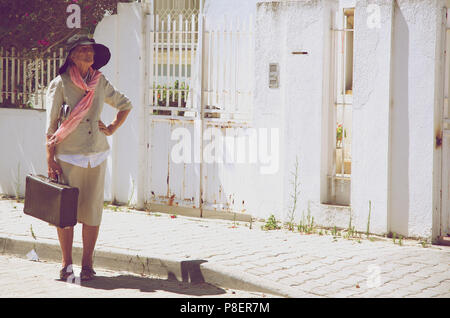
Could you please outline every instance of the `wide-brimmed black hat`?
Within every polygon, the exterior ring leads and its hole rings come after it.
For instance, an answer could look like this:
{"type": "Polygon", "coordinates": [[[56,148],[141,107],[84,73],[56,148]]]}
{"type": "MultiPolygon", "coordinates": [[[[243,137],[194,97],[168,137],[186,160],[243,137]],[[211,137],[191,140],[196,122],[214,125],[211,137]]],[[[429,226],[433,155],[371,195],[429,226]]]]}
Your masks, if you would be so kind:
{"type": "Polygon", "coordinates": [[[94,56],[94,62],[92,66],[93,69],[99,69],[108,63],[110,59],[111,55],[110,50],[104,45],[96,43],[94,39],[89,38],[87,35],[81,34],[77,34],[68,39],[66,43],[68,51],[65,62],[59,69],[59,74],[64,73],[69,65],[69,61],[68,58],[73,49],[80,45],[92,45],[95,53],[94,56]]]}

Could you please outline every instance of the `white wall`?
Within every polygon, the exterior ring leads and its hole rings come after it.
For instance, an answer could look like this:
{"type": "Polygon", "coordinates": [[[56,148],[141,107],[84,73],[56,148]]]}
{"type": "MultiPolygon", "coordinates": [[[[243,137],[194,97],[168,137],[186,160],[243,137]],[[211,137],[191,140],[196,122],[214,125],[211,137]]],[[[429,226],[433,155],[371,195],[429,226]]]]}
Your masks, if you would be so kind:
{"type": "Polygon", "coordinates": [[[362,0],[357,2],[355,10],[354,67],[353,105],[352,126],[353,133],[352,144],[352,206],[354,213],[355,226],[360,230],[365,230],[369,219],[369,201],[371,201],[370,222],[370,231],[378,233],[384,233],[388,231],[389,184],[389,162],[390,148],[389,141],[390,123],[391,52],[393,17],[393,0],[370,1],[362,0]],[[368,4],[375,4],[379,6],[380,12],[380,19],[379,24],[372,21],[368,22],[373,11],[367,11],[368,4]]]}
{"type": "Polygon", "coordinates": [[[443,53],[439,46],[441,33],[439,29],[443,21],[442,10],[445,1],[398,0],[395,5],[393,57],[392,115],[391,146],[391,179],[390,230],[404,235],[429,237],[432,233],[433,212],[439,203],[435,193],[440,191],[436,185],[440,173],[438,159],[441,150],[435,147],[435,136],[440,128],[440,115],[442,103],[437,101],[436,97],[443,78],[440,74],[444,69],[435,69],[443,53]]]}
{"type": "MultiPolygon", "coordinates": [[[[137,204],[138,193],[143,192],[142,175],[139,171],[140,157],[140,149],[142,142],[140,135],[142,113],[144,109],[140,99],[141,94],[140,81],[142,68],[140,66],[141,57],[140,52],[142,13],[140,3],[118,3],[118,15],[106,17],[100,22],[96,28],[94,36],[96,42],[101,43],[109,47],[111,51],[111,61],[101,70],[114,86],[131,100],[133,108],[123,125],[117,130],[113,136],[108,137],[108,141],[112,147],[112,152],[108,162],[108,175],[111,179],[110,191],[112,199],[125,204],[130,200],[131,204],[137,204]]],[[[114,120],[117,110],[105,104],[102,120],[107,124],[114,120]]]]}
{"type": "MultiPolygon", "coordinates": [[[[323,105],[328,108],[328,93],[326,89],[329,80],[326,68],[329,53],[327,49],[329,35],[332,1],[298,1],[296,2],[283,2],[261,3],[257,4],[256,35],[256,61],[255,120],[261,125],[275,125],[281,129],[281,145],[280,149],[281,165],[281,178],[282,198],[283,220],[292,202],[293,187],[292,185],[296,156],[299,161],[299,188],[300,192],[298,206],[295,217],[297,221],[303,214],[307,214],[308,203],[316,220],[327,218],[322,213],[320,204],[322,162],[323,116],[323,105]],[[269,63],[280,63],[280,85],[278,89],[268,89],[268,71],[269,63]],[[308,55],[291,54],[295,51],[307,51],[308,55]]],[[[277,200],[276,196],[270,199],[277,200]]]]}
{"type": "Polygon", "coordinates": [[[24,196],[25,190],[25,179],[27,174],[41,174],[47,176],[46,152],[45,147],[45,131],[46,115],[45,111],[26,109],[18,109],[0,108],[0,142],[0,193],[4,194],[24,196]]]}

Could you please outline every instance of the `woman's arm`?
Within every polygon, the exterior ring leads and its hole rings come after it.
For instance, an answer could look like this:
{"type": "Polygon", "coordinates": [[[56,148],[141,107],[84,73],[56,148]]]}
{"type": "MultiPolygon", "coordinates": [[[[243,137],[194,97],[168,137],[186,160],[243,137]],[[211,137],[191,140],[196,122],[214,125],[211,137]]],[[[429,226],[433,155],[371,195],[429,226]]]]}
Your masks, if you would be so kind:
{"type": "Polygon", "coordinates": [[[111,124],[106,127],[104,123],[100,120],[99,121],[99,129],[108,136],[112,135],[123,123],[127,117],[131,109],[126,109],[128,110],[119,111],[116,116],[116,117],[111,123],[111,124]]]}
{"type": "Polygon", "coordinates": [[[100,131],[104,132],[108,136],[112,135],[123,123],[127,117],[129,113],[133,107],[130,100],[126,96],[120,92],[104,77],[105,84],[104,88],[105,90],[105,102],[115,108],[119,110],[115,118],[111,124],[107,126],[100,120],[98,121],[100,131]]]}
{"type": "MultiPolygon", "coordinates": [[[[46,147],[47,159],[48,173],[48,177],[51,179],[56,180],[56,175],[62,175],[62,169],[59,164],[55,161],[55,156],[54,158],[55,152],[55,146],[51,146],[47,145],[46,147]]],[[[48,134],[46,138],[48,141],[50,137],[48,134]]]]}
{"type": "Polygon", "coordinates": [[[49,146],[47,143],[49,139],[57,129],[58,119],[59,113],[64,99],[63,97],[62,80],[59,76],[51,82],[47,91],[46,98],[46,112],[47,118],[46,123],[46,152],[48,171],[48,176],[52,179],[56,179],[56,174],[62,174],[62,169],[55,160],[55,146],[49,146]]]}

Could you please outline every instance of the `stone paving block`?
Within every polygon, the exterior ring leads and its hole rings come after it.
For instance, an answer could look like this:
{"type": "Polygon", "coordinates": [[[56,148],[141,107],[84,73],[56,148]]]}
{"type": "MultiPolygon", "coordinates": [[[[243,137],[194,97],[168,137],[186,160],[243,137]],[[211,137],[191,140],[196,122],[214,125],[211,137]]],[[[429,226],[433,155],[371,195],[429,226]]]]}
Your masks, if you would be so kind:
{"type": "Polygon", "coordinates": [[[283,273],[284,272],[290,276],[296,276],[300,274],[303,274],[303,270],[302,270],[301,266],[293,266],[288,268],[283,269],[283,273]]]}
{"type": "Polygon", "coordinates": [[[341,282],[340,280],[336,280],[334,281],[333,281],[329,284],[325,286],[331,290],[341,290],[354,289],[352,288],[356,286],[352,281],[351,283],[345,282],[341,282]]]}
{"type": "Polygon", "coordinates": [[[315,292],[316,289],[323,287],[323,286],[319,284],[312,280],[309,280],[297,285],[291,285],[291,287],[295,287],[295,288],[306,292],[315,294],[319,295],[323,295],[315,292]]]}
{"type": "Polygon", "coordinates": [[[354,274],[345,270],[347,269],[338,270],[330,269],[328,274],[326,276],[331,278],[333,280],[344,279],[352,276],[354,274]]]}
{"type": "Polygon", "coordinates": [[[308,275],[303,273],[299,273],[293,276],[289,276],[289,277],[293,282],[294,285],[299,285],[313,279],[308,275]]]}
{"type": "Polygon", "coordinates": [[[338,279],[333,282],[339,284],[340,284],[347,287],[351,287],[355,286],[361,282],[361,278],[359,277],[351,277],[351,276],[344,279],[338,279]]]}
{"type": "Polygon", "coordinates": [[[306,284],[305,283],[309,280],[307,280],[300,282],[301,281],[296,278],[298,277],[294,277],[290,276],[292,277],[283,278],[278,281],[281,284],[295,288],[300,285],[306,284]]]}
{"type": "MultiPolygon", "coordinates": [[[[393,245],[392,240],[372,242],[363,240],[362,244],[340,238],[334,243],[331,236],[302,235],[285,231],[264,232],[239,226],[234,229],[229,228],[230,222],[180,217],[173,219],[164,216],[158,217],[150,215],[125,212],[111,212],[105,211],[103,223],[98,242],[97,248],[119,248],[134,252],[138,255],[165,255],[182,260],[202,259],[232,268],[238,271],[252,271],[260,277],[270,277],[278,283],[283,282],[289,285],[310,283],[315,280],[321,284],[331,281],[332,292],[351,288],[354,295],[368,293],[363,288],[371,274],[369,266],[374,265],[380,268],[381,283],[386,282],[388,287],[396,283],[403,292],[413,293],[416,288],[445,286],[450,267],[450,256],[449,249],[442,248],[436,249],[393,245]],[[359,281],[361,286],[356,292],[352,288],[359,281]],[[129,228],[133,228],[134,233],[130,233],[129,228]],[[172,231],[183,234],[174,235],[172,231]]],[[[56,229],[30,217],[19,218],[21,212],[14,217],[2,212],[0,200],[0,232],[7,228],[14,233],[30,237],[30,223],[38,238],[49,237],[57,244],[56,229]]],[[[74,242],[81,245],[81,226],[77,226],[74,242]]],[[[329,291],[324,289],[321,293],[329,291]]]]}
{"type": "Polygon", "coordinates": [[[335,263],[326,267],[328,269],[333,272],[336,272],[341,271],[350,267],[353,267],[347,263],[343,261],[341,261],[336,263],[335,263]]]}
{"type": "Polygon", "coordinates": [[[443,294],[443,291],[440,290],[426,289],[424,290],[423,290],[418,293],[410,293],[406,296],[413,298],[413,297],[424,298],[429,298],[438,297],[443,294]]]}
{"type": "MultiPolygon", "coordinates": [[[[337,298],[341,298],[358,297],[362,297],[360,291],[359,292],[356,288],[354,289],[342,289],[334,291],[330,290],[329,291],[327,295],[330,297],[337,298]]],[[[326,286],[329,288],[330,288],[330,286],[326,286]]]]}
{"type": "Polygon", "coordinates": [[[437,284],[441,285],[448,286],[450,291],[450,278],[448,274],[449,273],[439,273],[426,278],[421,280],[421,283],[424,284],[437,285],[437,284]]]}
{"type": "Polygon", "coordinates": [[[329,285],[338,279],[336,278],[334,278],[329,275],[325,276],[321,276],[317,278],[311,278],[311,281],[321,286],[325,287],[329,285]]]}
{"type": "Polygon", "coordinates": [[[283,272],[273,272],[263,276],[267,279],[278,282],[279,281],[282,279],[290,277],[289,276],[289,275],[283,272]]]}
{"type": "Polygon", "coordinates": [[[359,294],[359,297],[362,298],[393,298],[389,295],[391,294],[384,291],[377,290],[373,290],[362,294],[359,294]]]}

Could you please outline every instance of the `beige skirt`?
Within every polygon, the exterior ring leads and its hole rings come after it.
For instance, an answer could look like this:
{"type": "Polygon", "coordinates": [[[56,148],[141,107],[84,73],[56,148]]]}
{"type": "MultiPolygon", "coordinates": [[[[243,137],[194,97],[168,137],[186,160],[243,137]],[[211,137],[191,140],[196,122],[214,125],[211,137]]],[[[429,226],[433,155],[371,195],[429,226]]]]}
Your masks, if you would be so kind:
{"type": "Polygon", "coordinates": [[[79,188],[78,206],[77,211],[77,222],[92,226],[100,226],[104,204],[104,189],[106,165],[107,161],[106,159],[99,165],[93,168],[89,164],[87,168],[80,167],[63,161],[57,158],[57,163],[61,166],[63,173],[62,179],[61,181],[71,186],[79,188]]]}

